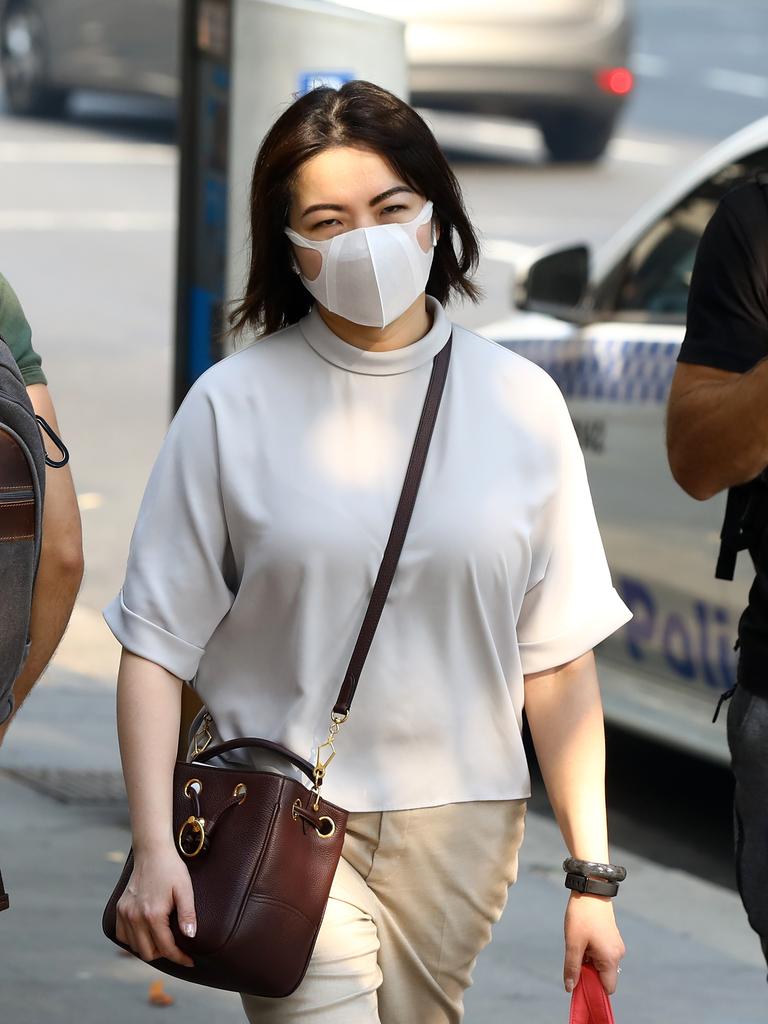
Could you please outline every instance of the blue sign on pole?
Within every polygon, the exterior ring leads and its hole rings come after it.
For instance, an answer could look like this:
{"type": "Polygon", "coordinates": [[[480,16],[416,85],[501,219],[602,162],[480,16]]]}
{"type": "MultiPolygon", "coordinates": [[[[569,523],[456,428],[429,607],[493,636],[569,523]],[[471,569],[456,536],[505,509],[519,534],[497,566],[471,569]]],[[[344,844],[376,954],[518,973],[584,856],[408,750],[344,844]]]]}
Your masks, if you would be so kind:
{"type": "Polygon", "coordinates": [[[301,73],[299,77],[299,95],[303,95],[318,87],[329,87],[338,89],[346,83],[357,78],[355,72],[342,70],[340,71],[312,71],[301,73]]]}

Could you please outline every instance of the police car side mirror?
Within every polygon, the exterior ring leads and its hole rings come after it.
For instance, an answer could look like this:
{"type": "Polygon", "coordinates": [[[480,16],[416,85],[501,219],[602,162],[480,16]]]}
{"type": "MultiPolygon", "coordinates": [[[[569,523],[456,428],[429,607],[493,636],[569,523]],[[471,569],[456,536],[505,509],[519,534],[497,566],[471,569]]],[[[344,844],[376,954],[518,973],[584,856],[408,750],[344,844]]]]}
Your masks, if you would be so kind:
{"type": "Polygon", "coordinates": [[[514,285],[514,302],[518,309],[550,315],[571,322],[585,322],[589,317],[584,305],[588,289],[589,275],[589,250],[584,244],[545,253],[520,270],[514,285]]]}

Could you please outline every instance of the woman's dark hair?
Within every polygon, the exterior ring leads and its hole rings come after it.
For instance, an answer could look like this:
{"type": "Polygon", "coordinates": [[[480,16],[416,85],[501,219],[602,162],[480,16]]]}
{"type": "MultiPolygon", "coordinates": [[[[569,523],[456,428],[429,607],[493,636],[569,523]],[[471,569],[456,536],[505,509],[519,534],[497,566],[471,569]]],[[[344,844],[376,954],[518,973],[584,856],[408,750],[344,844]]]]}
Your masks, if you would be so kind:
{"type": "Polygon", "coordinates": [[[412,108],[389,91],[360,79],[343,85],[339,90],[325,87],[315,89],[294,102],[278,119],[261,144],[255,163],[250,196],[251,257],[245,296],[229,317],[235,332],[249,326],[266,335],[298,321],[308,313],[313,300],[292,268],[291,244],[284,233],[297,174],[307,161],[327,149],[340,146],[353,146],[374,151],[386,160],[407,185],[431,201],[441,229],[426,290],[444,305],[452,294],[477,301],[481,292],[471,279],[479,260],[478,240],[467,215],[458,182],[427,124],[412,108]],[[454,235],[460,243],[459,256],[454,247],[454,235]]]}

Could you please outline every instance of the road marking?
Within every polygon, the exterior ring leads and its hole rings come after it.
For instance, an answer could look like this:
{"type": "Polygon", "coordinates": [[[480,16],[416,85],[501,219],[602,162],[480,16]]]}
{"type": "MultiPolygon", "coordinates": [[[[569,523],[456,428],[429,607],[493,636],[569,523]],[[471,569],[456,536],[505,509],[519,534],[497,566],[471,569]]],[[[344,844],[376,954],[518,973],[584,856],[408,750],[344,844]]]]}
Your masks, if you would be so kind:
{"type": "Polygon", "coordinates": [[[610,156],[622,162],[660,166],[665,166],[673,163],[677,155],[677,151],[675,147],[669,144],[653,142],[637,139],[617,137],[612,140],[608,151],[610,156]]]}
{"type": "Polygon", "coordinates": [[[715,90],[734,93],[744,96],[761,99],[768,98],[768,78],[760,75],[719,68],[713,68],[708,71],[704,78],[705,84],[715,90]]]}
{"type": "Polygon", "coordinates": [[[669,70],[669,61],[665,58],[653,54],[637,53],[630,58],[629,65],[635,74],[644,77],[660,78],[666,76],[669,70]]]}
{"type": "Polygon", "coordinates": [[[62,142],[16,141],[0,141],[0,163],[87,164],[117,164],[171,166],[177,162],[176,146],[147,143],[62,142]]]}
{"type": "Polygon", "coordinates": [[[536,247],[515,242],[505,239],[485,239],[482,245],[482,250],[485,258],[497,262],[507,263],[515,266],[525,262],[536,247]]]}
{"type": "MultiPolygon", "coordinates": [[[[539,131],[532,125],[486,118],[472,118],[428,110],[419,110],[421,114],[435,133],[441,146],[463,152],[475,152],[496,157],[514,159],[523,155],[536,158],[542,157],[543,149],[539,131]]],[[[617,161],[643,165],[666,166],[675,162],[678,152],[674,145],[635,138],[615,137],[609,145],[608,156],[617,161]]]]}
{"type": "Polygon", "coordinates": [[[175,215],[169,211],[66,210],[0,209],[0,231],[100,231],[115,232],[168,231],[174,229],[176,222],[175,215]]]}
{"type": "Polygon", "coordinates": [[[101,507],[104,503],[103,495],[95,492],[84,492],[77,495],[78,506],[81,511],[93,510],[101,507]]]}
{"type": "Polygon", "coordinates": [[[523,153],[538,157],[542,149],[539,131],[532,126],[514,122],[470,117],[420,108],[419,112],[433,130],[441,146],[462,151],[477,149],[493,155],[512,156],[523,153]]]}
{"type": "MultiPolygon", "coordinates": [[[[0,163],[17,164],[72,164],[170,166],[176,165],[178,157],[176,146],[149,143],[57,142],[30,142],[0,141],[0,163]]],[[[432,111],[420,111],[432,125],[442,145],[462,151],[476,149],[501,158],[524,154],[539,158],[543,150],[538,130],[530,125],[486,119],[458,118],[454,115],[442,114],[432,111]]],[[[675,151],[673,146],[634,139],[618,137],[609,146],[610,157],[623,162],[662,165],[672,162],[675,151]]],[[[752,75],[741,75],[735,72],[721,72],[726,75],[751,80],[753,91],[759,81],[767,91],[748,95],[768,95],[768,80],[752,75]]],[[[655,67],[659,75],[663,59],[648,55],[637,55],[647,67],[655,67]]],[[[733,89],[733,85],[713,85],[712,87],[733,89]]],[[[655,72],[641,71],[645,75],[655,72]]]]}

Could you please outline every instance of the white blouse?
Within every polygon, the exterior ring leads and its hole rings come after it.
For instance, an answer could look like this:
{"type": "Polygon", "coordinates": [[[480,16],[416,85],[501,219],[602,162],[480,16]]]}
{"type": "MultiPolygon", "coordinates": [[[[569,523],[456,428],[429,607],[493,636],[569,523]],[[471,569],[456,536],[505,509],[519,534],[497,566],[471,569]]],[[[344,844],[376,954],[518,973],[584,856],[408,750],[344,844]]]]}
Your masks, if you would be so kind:
{"type": "Polygon", "coordinates": [[[631,617],[611,582],[580,450],[564,400],[554,382],[537,365],[449,321],[439,302],[427,298],[434,325],[423,339],[393,352],[365,352],[335,336],[314,309],[303,321],[242,349],[212,367],[194,384],[171,424],[149,480],[134,531],[123,589],[105,610],[105,618],[121,645],[191,683],[212,713],[219,738],[250,735],[272,739],[313,760],[342,680],[388,537],[435,355],[454,331],[451,365],[417,502],[395,579],[324,788],[325,797],[353,811],[415,808],[462,801],[524,798],[531,793],[521,734],[525,674],[560,666],[588,651],[631,617]]]}

